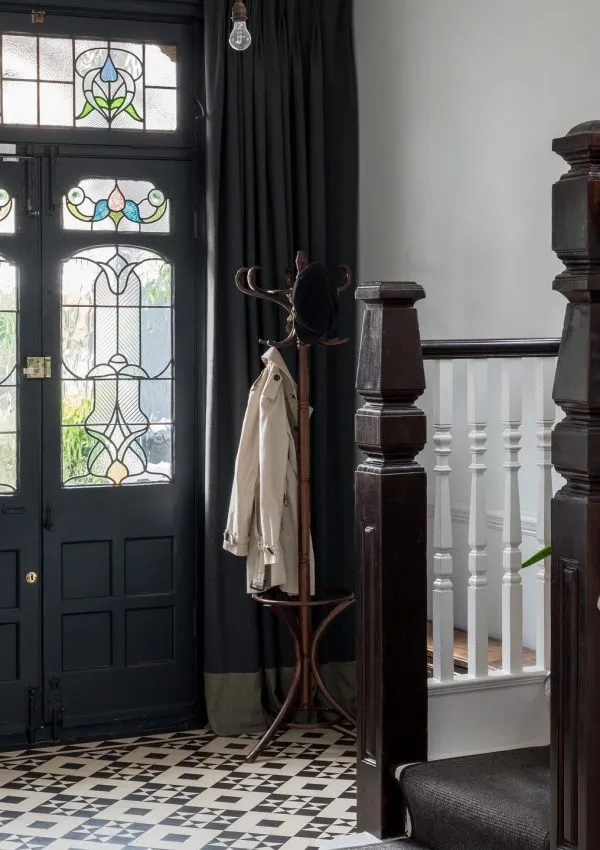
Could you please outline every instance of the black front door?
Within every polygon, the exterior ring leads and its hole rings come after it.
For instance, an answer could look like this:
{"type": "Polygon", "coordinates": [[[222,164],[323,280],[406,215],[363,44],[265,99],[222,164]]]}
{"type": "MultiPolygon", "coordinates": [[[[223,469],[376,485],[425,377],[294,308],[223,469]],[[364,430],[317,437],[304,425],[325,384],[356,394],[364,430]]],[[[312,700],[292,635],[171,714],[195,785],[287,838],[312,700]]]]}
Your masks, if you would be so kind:
{"type": "Polygon", "coordinates": [[[45,222],[42,244],[43,352],[52,359],[53,379],[43,382],[43,551],[45,676],[58,687],[64,725],[94,725],[115,718],[184,713],[193,699],[194,494],[193,400],[194,396],[192,223],[189,162],[57,157],[51,177],[56,204],[45,222]]]}
{"type": "MultiPolygon", "coordinates": [[[[54,124],[76,122],[72,131],[60,131],[51,145],[41,143],[44,84],[37,82],[37,126],[28,131],[33,143],[0,153],[0,736],[43,740],[88,734],[95,729],[157,728],[195,715],[198,693],[195,651],[195,373],[194,317],[196,300],[193,157],[181,147],[167,153],[155,139],[147,148],[115,144],[120,126],[160,124],[182,139],[186,125],[176,117],[183,98],[170,64],[184,59],[183,47],[104,41],[72,41],[72,59],[60,56],[66,40],[38,39],[35,72],[42,76],[42,54],[66,78],[66,66],[74,74],[72,112],[47,112],[54,124]],[[147,87],[141,100],[131,88],[143,73],[147,87]],[[101,144],[100,122],[109,123],[111,146],[101,144]],[[152,72],[142,64],[142,58],[159,57],[152,72]],[[69,135],[85,139],[85,144],[69,143],[69,135]],[[77,120],[85,124],[78,137],[77,120]]],[[[75,25],[81,40],[85,23],[75,25]]]]}

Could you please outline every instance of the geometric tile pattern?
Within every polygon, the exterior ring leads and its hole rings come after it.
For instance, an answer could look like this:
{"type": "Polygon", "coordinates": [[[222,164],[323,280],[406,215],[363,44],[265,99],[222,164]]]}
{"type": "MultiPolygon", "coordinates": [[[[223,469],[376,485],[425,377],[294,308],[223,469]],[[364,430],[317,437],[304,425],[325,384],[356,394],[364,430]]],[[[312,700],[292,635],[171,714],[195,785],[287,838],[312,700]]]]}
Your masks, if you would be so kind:
{"type": "Polygon", "coordinates": [[[0,753],[0,850],[230,850],[315,850],[323,843],[355,831],[355,735],[343,726],[320,729],[285,731],[258,762],[247,765],[244,761],[257,736],[219,737],[205,730],[190,731],[0,753]]]}

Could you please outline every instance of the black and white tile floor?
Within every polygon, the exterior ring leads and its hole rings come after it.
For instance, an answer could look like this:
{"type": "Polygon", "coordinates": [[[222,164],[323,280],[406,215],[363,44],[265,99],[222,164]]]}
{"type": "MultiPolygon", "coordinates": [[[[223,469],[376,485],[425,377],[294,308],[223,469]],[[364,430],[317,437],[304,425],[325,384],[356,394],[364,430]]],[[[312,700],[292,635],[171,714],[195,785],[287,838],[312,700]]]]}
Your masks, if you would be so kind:
{"type": "Polygon", "coordinates": [[[352,833],[355,827],[355,741],[351,732],[339,727],[312,731],[291,730],[284,733],[254,765],[243,760],[256,740],[251,737],[224,738],[202,731],[173,733],[0,754],[0,850],[219,850],[233,848],[252,850],[314,850],[324,842],[352,833]]]}

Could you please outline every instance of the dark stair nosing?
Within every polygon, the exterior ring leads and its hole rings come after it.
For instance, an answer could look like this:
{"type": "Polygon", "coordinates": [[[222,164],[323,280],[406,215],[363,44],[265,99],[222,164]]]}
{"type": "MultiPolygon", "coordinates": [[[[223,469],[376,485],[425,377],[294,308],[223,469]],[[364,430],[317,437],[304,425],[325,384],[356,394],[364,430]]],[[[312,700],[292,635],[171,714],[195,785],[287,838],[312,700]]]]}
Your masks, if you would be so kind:
{"type": "Polygon", "coordinates": [[[366,845],[359,847],[346,848],[348,850],[430,850],[423,845],[409,839],[381,844],[382,843],[366,845]]]}
{"type": "Polygon", "coordinates": [[[550,814],[549,781],[549,748],[543,747],[477,755],[407,766],[402,770],[399,780],[411,819],[413,841],[432,850],[543,850],[547,849],[550,814]]]}

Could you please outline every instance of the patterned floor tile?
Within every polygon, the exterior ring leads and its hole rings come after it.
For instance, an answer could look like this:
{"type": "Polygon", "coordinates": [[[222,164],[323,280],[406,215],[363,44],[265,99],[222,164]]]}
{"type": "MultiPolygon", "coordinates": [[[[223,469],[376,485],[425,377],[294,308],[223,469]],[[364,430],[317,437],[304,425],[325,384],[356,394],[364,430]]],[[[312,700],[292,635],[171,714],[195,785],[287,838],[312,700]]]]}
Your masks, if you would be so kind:
{"type": "Polygon", "coordinates": [[[74,816],[82,818],[94,818],[114,804],[114,800],[106,798],[90,798],[65,794],[57,794],[53,796],[49,794],[50,799],[36,806],[32,811],[38,814],[44,814],[74,816]]]}
{"type": "Polygon", "coordinates": [[[35,810],[38,806],[53,799],[52,793],[35,791],[20,791],[4,788],[0,790],[0,809],[3,810],[17,812],[27,812],[35,810]]]}
{"type": "Polygon", "coordinates": [[[0,847],[3,850],[44,850],[51,847],[55,839],[48,837],[26,837],[9,833],[0,833],[0,847]]]}
{"type": "Polygon", "coordinates": [[[234,738],[211,735],[207,730],[190,730],[0,754],[0,850],[213,850],[317,850],[321,842],[353,833],[355,820],[355,744],[353,736],[345,726],[322,729],[289,729],[253,765],[243,760],[257,741],[257,735],[234,738]]]}

